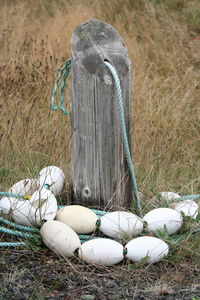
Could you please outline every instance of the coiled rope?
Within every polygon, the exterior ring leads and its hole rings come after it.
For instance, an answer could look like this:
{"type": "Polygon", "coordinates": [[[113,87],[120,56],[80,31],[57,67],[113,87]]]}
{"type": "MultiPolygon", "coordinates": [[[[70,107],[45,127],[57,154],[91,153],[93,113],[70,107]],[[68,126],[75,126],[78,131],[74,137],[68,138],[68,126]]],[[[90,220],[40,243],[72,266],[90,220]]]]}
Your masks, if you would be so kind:
{"type": "Polygon", "coordinates": [[[51,107],[54,111],[58,109],[58,106],[64,114],[67,115],[68,113],[63,104],[64,100],[64,91],[66,84],[67,77],[68,77],[71,66],[71,59],[68,59],[63,66],[60,71],[60,74],[56,80],[52,96],[51,101],[51,107]],[[54,102],[58,92],[59,87],[60,85],[60,93],[59,104],[57,107],[54,102]]]}

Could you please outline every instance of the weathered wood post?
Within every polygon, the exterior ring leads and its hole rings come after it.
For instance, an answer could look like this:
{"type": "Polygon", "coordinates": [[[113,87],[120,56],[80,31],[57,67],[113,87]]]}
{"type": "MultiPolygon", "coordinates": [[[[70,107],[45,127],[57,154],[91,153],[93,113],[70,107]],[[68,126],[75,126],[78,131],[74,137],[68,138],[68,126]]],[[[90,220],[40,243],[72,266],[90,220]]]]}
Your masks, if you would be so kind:
{"type": "Polygon", "coordinates": [[[103,61],[107,59],[115,68],[120,78],[122,91],[128,138],[130,143],[130,106],[131,78],[130,74],[131,64],[126,49],[122,40],[117,31],[109,25],[98,20],[91,20],[75,28],[72,38],[72,63],[71,67],[72,73],[72,111],[71,115],[72,131],[72,168],[73,180],[74,202],[81,204],[104,208],[113,207],[129,207],[131,199],[131,188],[129,172],[124,154],[120,131],[119,115],[116,96],[114,88],[114,82],[111,73],[103,61]]]}

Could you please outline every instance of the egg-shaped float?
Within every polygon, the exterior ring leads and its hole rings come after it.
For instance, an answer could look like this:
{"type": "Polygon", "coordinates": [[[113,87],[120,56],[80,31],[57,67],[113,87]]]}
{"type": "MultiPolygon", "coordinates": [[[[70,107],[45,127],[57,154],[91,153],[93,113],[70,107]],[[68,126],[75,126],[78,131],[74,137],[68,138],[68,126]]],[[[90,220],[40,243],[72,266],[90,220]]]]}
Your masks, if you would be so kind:
{"type": "Polygon", "coordinates": [[[43,241],[47,247],[58,255],[61,256],[68,258],[73,256],[75,251],[81,244],[80,240],[77,234],[67,225],[59,221],[55,220],[50,220],[43,224],[40,230],[41,236],[43,240],[43,241]]]}
{"type": "Polygon", "coordinates": [[[19,200],[15,202],[12,206],[12,216],[16,223],[27,226],[36,226],[41,225],[43,220],[51,220],[55,218],[57,211],[57,201],[54,195],[49,190],[45,189],[41,189],[33,193],[33,194],[30,199],[31,200],[19,200]]]}
{"type": "Polygon", "coordinates": [[[169,246],[165,242],[158,238],[154,237],[146,236],[142,236],[144,237],[138,237],[134,239],[127,243],[125,247],[127,251],[126,257],[133,262],[139,262],[142,260],[147,263],[154,263],[159,261],[169,254],[169,246]]]}
{"type": "Polygon", "coordinates": [[[196,219],[197,215],[198,215],[199,207],[197,203],[191,200],[186,200],[179,202],[174,205],[174,209],[179,212],[184,214],[186,216],[193,217],[191,218],[196,219]]]}
{"type": "Polygon", "coordinates": [[[30,217],[31,204],[30,204],[29,200],[20,200],[18,199],[12,206],[12,208],[11,213],[12,217],[16,223],[27,226],[32,226],[36,224],[33,224],[32,220],[30,217]]]}
{"type": "Polygon", "coordinates": [[[65,176],[63,171],[58,167],[54,166],[49,166],[44,168],[39,172],[39,176],[37,182],[38,187],[41,188],[45,186],[43,185],[49,185],[49,189],[55,196],[62,192],[64,185],[65,176]]]}
{"type": "Polygon", "coordinates": [[[79,234],[85,234],[93,232],[96,228],[96,223],[98,219],[98,216],[90,209],[83,206],[77,205],[69,205],[59,209],[56,215],[56,219],[66,224],[72,228],[73,230],[79,234]]]}
{"type": "Polygon", "coordinates": [[[164,231],[166,225],[169,236],[170,235],[178,231],[181,227],[183,223],[183,219],[180,213],[173,209],[169,208],[157,208],[152,210],[145,215],[143,219],[147,224],[147,230],[154,234],[156,234],[158,230],[162,232],[164,231]]]}
{"type": "Polygon", "coordinates": [[[24,195],[32,195],[33,192],[36,191],[37,187],[37,179],[33,178],[29,178],[31,179],[25,179],[18,182],[13,185],[8,191],[10,193],[24,195]]]}
{"type": "Polygon", "coordinates": [[[143,229],[143,221],[138,216],[134,214],[129,212],[119,211],[114,211],[116,212],[112,212],[108,213],[101,217],[100,222],[100,230],[106,235],[110,237],[121,239],[132,236],[138,235],[143,229]]]}
{"type": "Polygon", "coordinates": [[[0,212],[5,213],[3,214],[8,214],[11,210],[11,209],[15,202],[19,201],[19,199],[14,197],[4,197],[0,199],[0,212]]]}
{"type": "Polygon", "coordinates": [[[79,247],[78,254],[79,258],[83,260],[88,263],[92,264],[108,266],[111,266],[116,264],[123,260],[124,256],[123,255],[123,246],[118,242],[110,239],[104,238],[97,238],[92,240],[91,240],[84,243],[79,247]]]}
{"type": "Polygon", "coordinates": [[[45,220],[52,220],[55,218],[57,211],[58,207],[56,198],[52,192],[44,188],[33,193],[33,194],[30,199],[31,207],[29,214],[29,217],[32,223],[33,224],[37,225],[41,225],[42,221],[45,220]]]}

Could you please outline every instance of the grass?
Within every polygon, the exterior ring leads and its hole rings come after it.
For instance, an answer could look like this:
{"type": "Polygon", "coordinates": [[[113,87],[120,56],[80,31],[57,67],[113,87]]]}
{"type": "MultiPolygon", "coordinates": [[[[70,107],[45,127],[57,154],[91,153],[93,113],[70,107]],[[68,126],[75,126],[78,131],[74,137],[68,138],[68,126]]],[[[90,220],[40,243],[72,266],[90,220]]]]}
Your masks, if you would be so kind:
{"type": "MultiPolygon", "coordinates": [[[[199,81],[199,34],[199,1],[168,1],[125,1],[123,5],[121,0],[109,2],[103,1],[96,3],[91,2],[49,1],[41,0],[35,5],[33,1],[1,1],[1,26],[2,30],[0,59],[1,65],[1,87],[0,103],[2,114],[0,122],[1,132],[1,145],[0,172],[5,175],[1,179],[4,188],[19,179],[32,173],[36,174],[42,167],[50,163],[59,164],[69,175],[70,151],[70,119],[59,113],[52,112],[49,107],[54,79],[58,69],[70,55],[70,39],[75,27],[81,23],[91,18],[98,18],[111,24],[117,29],[125,41],[133,67],[133,94],[132,129],[133,150],[136,172],[140,188],[145,194],[155,194],[162,190],[174,190],[184,194],[196,193],[200,188],[199,165],[200,126],[199,81]]],[[[66,100],[69,109],[70,96],[68,87],[66,91],[66,100]]]]}
{"type": "MultiPolygon", "coordinates": [[[[59,68],[70,55],[70,42],[72,34],[76,26],[89,19],[96,18],[109,23],[118,30],[126,45],[132,64],[133,79],[132,90],[133,105],[132,114],[132,149],[136,174],[139,186],[143,196],[143,204],[148,207],[155,203],[155,196],[161,191],[169,190],[177,192],[181,195],[199,193],[200,187],[200,175],[199,171],[200,157],[199,151],[200,145],[200,60],[199,56],[200,40],[200,2],[196,0],[134,0],[93,1],[67,0],[50,1],[44,0],[32,1],[0,0],[0,25],[1,29],[0,44],[0,107],[1,111],[0,126],[0,190],[6,190],[17,181],[26,178],[36,176],[39,170],[43,167],[50,164],[61,166],[67,176],[67,188],[69,193],[71,180],[70,171],[70,119],[58,112],[50,111],[50,102],[54,80],[59,68]]],[[[199,243],[198,238],[190,238],[183,242],[176,255],[181,261],[199,249],[199,243]]],[[[66,90],[66,100],[68,111],[70,100],[70,84],[66,90]]]]}

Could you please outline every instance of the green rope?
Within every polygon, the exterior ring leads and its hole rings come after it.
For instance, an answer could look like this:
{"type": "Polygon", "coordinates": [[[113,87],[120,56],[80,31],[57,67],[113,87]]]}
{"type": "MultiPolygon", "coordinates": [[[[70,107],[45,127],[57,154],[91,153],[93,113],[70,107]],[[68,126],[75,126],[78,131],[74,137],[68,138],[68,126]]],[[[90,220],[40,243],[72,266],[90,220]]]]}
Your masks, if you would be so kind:
{"type": "MultiPolygon", "coordinates": [[[[21,198],[26,200],[30,198],[30,196],[28,195],[17,194],[9,192],[0,192],[0,197],[8,197],[21,198]]],[[[50,185],[48,184],[46,184],[42,187],[48,189],[50,188],[50,185]]]]}
{"type": "Polygon", "coordinates": [[[7,247],[5,248],[10,247],[22,247],[27,246],[27,243],[25,242],[0,242],[0,247],[7,247]]]}
{"type": "Polygon", "coordinates": [[[0,197],[13,197],[18,198],[27,199],[27,196],[19,194],[12,193],[8,192],[0,192],[0,197]]]}
{"type": "Polygon", "coordinates": [[[37,233],[39,232],[39,229],[35,228],[34,228],[27,226],[16,224],[5,219],[1,217],[0,218],[0,222],[15,228],[23,231],[27,231],[37,233]]]}
{"type": "Polygon", "coordinates": [[[64,90],[66,85],[66,81],[68,77],[71,66],[71,59],[68,59],[60,71],[60,74],[56,80],[51,100],[51,107],[54,111],[58,109],[58,106],[64,114],[67,115],[68,113],[63,104],[64,100],[64,90]],[[54,102],[58,92],[59,87],[60,85],[60,93],[59,104],[57,107],[54,102]]]}
{"type": "Polygon", "coordinates": [[[188,195],[177,198],[175,198],[171,200],[166,200],[169,202],[178,202],[186,200],[194,200],[200,198],[200,194],[190,194],[192,195],[188,195]]]}
{"type": "Polygon", "coordinates": [[[10,229],[6,228],[0,226],[0,232],[7,233],[5,234],[13,235],[23,238],[29,238],[34,237],[39,235],[33,235],[28,233],[24,233],[19,231],[14,231],[10,229]]]}
{"type": "Polygon", "coordinates": [[[126,130],[125,120],[124,113],[122,95],[121,89],[120,80],[116,71],[114,67],[109,62],[105,61],[104,62],[105,64],[109,69],[112,74],[113,78],[114,78],[115,90],[117,97],[118,103],[118,107],[120,119],[120,124],[121,134],[123,142],[125,154],[130,172],[132,182],[135,196],[135,206],[138,214],[141,218],[143,216],[142,214],[141,203],[137,184],[136,179],[134,168],[132,162],[128,140],[126,130]]]}

